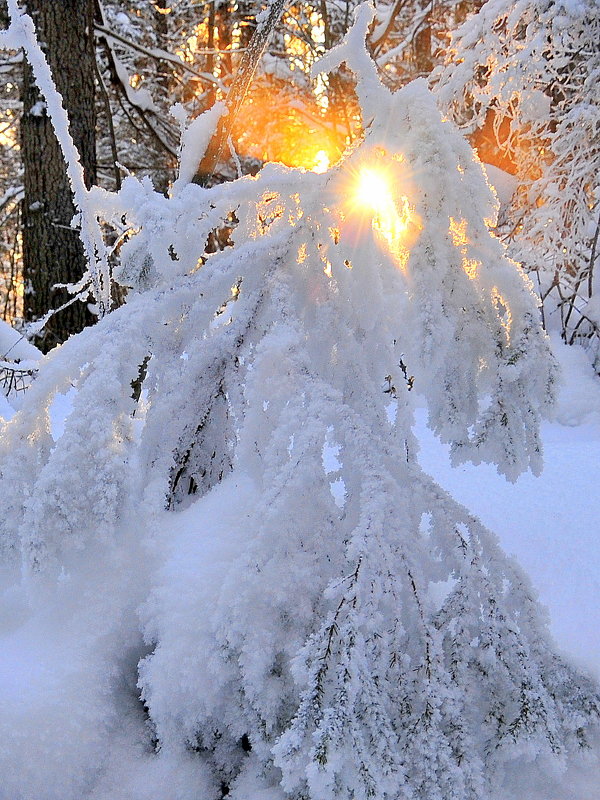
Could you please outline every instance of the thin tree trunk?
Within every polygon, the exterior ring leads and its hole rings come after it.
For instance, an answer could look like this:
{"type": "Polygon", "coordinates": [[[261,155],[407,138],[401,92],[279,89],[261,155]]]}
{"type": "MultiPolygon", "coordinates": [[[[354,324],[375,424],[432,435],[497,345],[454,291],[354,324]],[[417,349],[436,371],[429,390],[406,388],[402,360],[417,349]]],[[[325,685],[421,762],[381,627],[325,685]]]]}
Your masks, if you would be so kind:
{"type": "Polygon", "coordinates": [[[230,87],[225,101],[227,109],[225,114],[221,117],[207,149],[197,169],[193,182],[202,185],[209,183],[218,163],[234,124],[240,108],[243,103],[261,58],[271,36],[283,13],[285,0],[273,0],[267,17],[255,28],[249,43],[242,55],[236,76],[230,87]]]}
{"type": "MultiPolygon", "coordinates": [[[[207,21],[208,31],[206,43],[208,51],[215,49],[215,29],[216,21],[215,2],[210,2],[208,8],[208,17],[207,21]]],[[[214,53],[209,53],[206,59],[205,70],[208,74],[214,75],[215,59],[214,53]]],[[[214,86],[210,86],[207,92],[206,103],[206,107],[210,108],[214,105],[216,98],[216,91],[214,86]]],[[[220,41],[218,46],[221,46],[220,41]]]]}
{"type": "MultiPolygon", "coordinates": [[[[170,8],[170,0],[154,0],[154,27],[157,45],[161,49],[168,52],[172,49],[169,37],[170,31],[170,16],[172,12],[170,8]]],[[[170,184],[175,176],[174,157],[163,148],[158,148],[153,156],[157,168],[153,171],[153,178],[156,190],[166,195],[170,184]]],[[[157,65],[156,81],[160,91],[161,98],[167,108],[172,103],[171,96],[173,77],[172,67],[165,60],[160,60],[157,65]]]]}
{"type": "MultiPolygon", "coordinates": [[[[24,168],[23,243],[23,270],[25,285],[24,308],[25,319],[29,321],[42,317],[48,310],[60,307],[70,298],[66,289],[54,289],[54,284],[78,282],[85,270],[85,259],[78,232],[70,226],[75,212],[63,156],[29,65],[25,63],[23,81],[23,115],[21,125],[21,149],[24,168]]],[[[57,87],[69,116],[71,134],[80,154],[87,186],[96,182],[95,126],[96,122],[95,95],[94,0],[28,0],[27,9],[33,19],[57,87]]],[[[45,352],[92,322],[93,318],[84,303],[76,302],[52,317],[39,337],[38,344],[45,352]]]]}
{"type": "MultiPolygon", "coordinates": [[[[414,40],[414,44],[415,64],[418,75],[428,75],[431,71],[433,66],[432,51],[431,8],[427,13],[420,28],[416,34],[414,40]]],[[[424,9],[431,5],[430,0],[424,0],[421,4],[421,8],[424,9]]]]}

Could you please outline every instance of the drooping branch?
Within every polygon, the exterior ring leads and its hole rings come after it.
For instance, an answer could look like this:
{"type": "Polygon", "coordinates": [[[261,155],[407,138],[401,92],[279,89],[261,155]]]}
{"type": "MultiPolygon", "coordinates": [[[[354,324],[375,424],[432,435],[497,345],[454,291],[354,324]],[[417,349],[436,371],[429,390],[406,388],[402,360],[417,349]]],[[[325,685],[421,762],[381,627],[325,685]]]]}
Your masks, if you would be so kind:
{"type": "MultiPolygon", "coordinates": [[[[160,147],[173,157],[177,157],[175,130],[159,114],[152,104],[140,102],[129,82],[129,77],[124,66],[115,52],[112,39],[124,42],[128,41],[110,31],[105,24],[103,7],[100,2],[96,0],[96,13],[100,22],[95,26],[95,30],[102,33],[101,38],[105,45],[105,52],[112,80],[122,97],[133,110],[143,125],[160,147]]],[[[145,54],[152,55],[146,48],[140,48],[145,54]]],[[[140,50],[139,46],[134,49],[140,50]]]]}
{"type": "MultiPolygon", "coordinates": [[[[103,23],[96,23],[94,28],[99,38],[107,40],[113,40],[132,50],[144,55],[157,61],[165,61],[187,73],[197,78],[203,82],[223,89],[224,87],[221,81],[210,73],[198,71],[178,57],[159,48],[147,48],[133,41],[110,29],[103,23]]],[[[198,55],[206,54],[211,56],[220,51],[209,48],[194,51],[198,55]]]]}

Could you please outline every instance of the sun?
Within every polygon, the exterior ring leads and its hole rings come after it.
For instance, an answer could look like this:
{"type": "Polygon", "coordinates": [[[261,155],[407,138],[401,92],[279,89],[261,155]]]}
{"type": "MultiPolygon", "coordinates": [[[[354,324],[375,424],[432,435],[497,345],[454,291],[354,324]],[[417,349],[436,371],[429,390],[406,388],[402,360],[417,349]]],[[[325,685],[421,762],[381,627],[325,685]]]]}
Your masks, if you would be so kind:
{"type": "Polygon", "coordinates": [[[393,194],[387,177],[382,171],[369,167],[363,167],[359,172],[356,190],[356,199],[360,205],[366,206],[375,213],[379,213],[388,208],[393,202],[393,194]]]}
{"type": "Polygon", "coordinates": [[[384,152],[376,151],[371,159],[363,162],[348,170],[346,183],[342,190],[344,195],[345,229],[353,241],[360,242],[370,231],[375,235],[375,239],[390,254],[398,267],[404,272],[407,267],[410,251],[421,229],[420,221],[415,208],[409,197],[411,183],[405,169],[402,157],[390,157],[384,152]]]}

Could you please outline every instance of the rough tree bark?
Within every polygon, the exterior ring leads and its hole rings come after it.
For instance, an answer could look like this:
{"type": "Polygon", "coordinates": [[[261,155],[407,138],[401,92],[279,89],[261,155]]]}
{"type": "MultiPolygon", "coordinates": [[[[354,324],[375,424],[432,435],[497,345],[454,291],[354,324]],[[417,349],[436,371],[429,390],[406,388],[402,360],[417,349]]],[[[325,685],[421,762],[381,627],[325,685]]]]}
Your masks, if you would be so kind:
{"type": "MultiPolygon", "coordinates": [[[[35,82],[29,65],[25,64],[23,80],[23,114],[21,126],[21,146],[24,169],[23,250],[23,270],[25,285],[24,310],[25,320],[37,320],[49,310],[63,305],[69,298],[67,290],[53,288],[56,283],[72,283],[78,281],[85,269],[84,254],[77,231],[70,227],[75,211],[61,151],[45,109],[42,96],[35,82]]],[[[95,126],[96,122],[95,99],[94,0],[28,0],[27,9],[34,21],[57,87],[70,118],[71,134],[80,154],[87,186],[93,185],[96,181],[95,126]]],[[[42,350],[47,351],[93,321],[85,303],[77,302],[52,316],[36,342],[42,350]]]]}
{"type": "MultiPolygon", "coordinates": [[[[152,155],[157,168],[152,172],[152,177],[156,190],[166,195],[170,185],[176,177],[176,166],[174,157],[163,147],[158,147],[152,155]]],[[[157,47],[168,52],[172,49],[170,38],[170,23],[172,11],[170,0],[155,0],[153,5],[154,23],[154,29],[157,47]]],[[[167,108],[171,101],[174,80],[172,67],[165,61],[158,61],[157,67],[156,82],[160,90],[160,95],[164,100],[167,108]]]]}
{"type": "Polygon", "coordinates": [[[428,9],[425,17],[419,29],[415,35],[413,42],[415,65],[418,76],[425,76],[429,74],[433,67],[432,50],[431,12],[434,5],[429,0],[421,0],[420,7],[423,11],[428,9]]]}

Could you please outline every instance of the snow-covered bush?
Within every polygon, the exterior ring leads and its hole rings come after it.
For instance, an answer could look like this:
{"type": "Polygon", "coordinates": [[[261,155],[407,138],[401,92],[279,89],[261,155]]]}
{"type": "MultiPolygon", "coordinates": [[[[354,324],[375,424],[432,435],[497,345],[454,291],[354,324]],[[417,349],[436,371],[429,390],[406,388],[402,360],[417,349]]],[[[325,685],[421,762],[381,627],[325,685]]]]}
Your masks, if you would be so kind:
{"type": "Polygon", "coordinates": [[[364,5],[344,46],[330,53],[322,68],[330,71],[343,60],[356,76],[365,136],[337,167],[321,175],[268,164],[258,176],[207,189],[180,181],[170,199],[130,177],[117,195],[95,189],[82,200],[108,223],[130,226],[118,278],[130,287],[127,303],[50,354],[0,442],[0,478],[6,619],[2,620],[3,679],[0,724],[0,792],[7,798],[104,798],[301,800],[345,799],[484,800],[502,784],[507,763],[563,764],[570,753],[585,746],[600,709],[596,688],[554,653],[528,581],[485,529],[419,468],[407,376],[428,401],[431,425],[461,459],[493,461],[509,477],[540,466],[539,413],[552,393],[554,370],[529,283],[488,230],[496,209],[479,164],[464,139],[439,114],[423,82],[392,94],[382,87],[363,45],[372,12],[364,5]],[[212,230],[235,217],[231,247],[207,257],[204,246],[212,230]]]}
{"type": "Polygon", "coordinates": [[[505,234],[512,254],[531,272],[543,302],[547,327],[559,330],[566,342],[590,343],[592,356],[598,365],[600,319],[595,298],[594,270],[599,248],[600,105],[598,87],[600,76],[600,4],[595,0],[490,0],[453,35],[447,66],[436,75],[437,97],[454,120],[468,133],[491,123],[500,157],[512,162],[519,184],[511,203],[505,234]]]}

